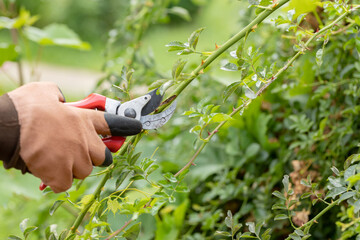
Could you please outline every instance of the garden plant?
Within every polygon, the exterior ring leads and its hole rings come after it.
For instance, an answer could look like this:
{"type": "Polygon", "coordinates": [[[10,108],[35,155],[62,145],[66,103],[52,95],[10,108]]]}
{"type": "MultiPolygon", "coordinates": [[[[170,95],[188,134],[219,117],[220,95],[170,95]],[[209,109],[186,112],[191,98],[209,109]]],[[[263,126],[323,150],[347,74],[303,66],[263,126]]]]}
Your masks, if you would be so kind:
{"type": "MultiPolygon", "coordinates": [[[[208,1],[134,0],[126,4],[126,17],[121,17],[109,31],[104,53],[103,76],[93,91],[126,101],[134,98],[138,89],[145,86],[166,93],[166,99],[156,112],[164,111],[176,98],[178,102],[175,117],[159,131],[144,131],[136,136],[128,137],[126,142],[114,156],[114,162],[110,167],[95,170],[89,181],[76,181],[71,191],[56,195],[46,188],[43,198],[56,199],[44,212],[48,215],[34,222],[33,215],[19,223],[23,236],[9,233],[9,239],[186,239],[190,240],[213,239],[360,239],[360,156],[359,152],[360,120],[359,89],[360,73],[360,2],[356,0],[317,1],[313,0],[263,0],[235,1],[245,6],[237,17],[242,29],[233,29],[233,35],[225,42],[212,44],[211,48],[202,48],[202,37],[208,26],[195,29],[186,36],[169,42],[163,49],[179,57],[167,72],[161,71],[152,51],[142,47],[147,32],[157,25],[191,21],[192,15],[207,5],[208,1]],[[56,213],[64,208],[73,213],[63,230],[56,227],[56,213]]],[[[9,60],[17,62],[19,73],[29,41],[38,44],[39,49],[52,45],[83,49],[89,48],[89,44],[83,41],[65,25],[53,24],[43,28],[34,27],[37,17],[30,14],[20,2],[15,10],[17,16],[0,17],[0,27],[12,34],[12,43],[0,43],[0,65],[9,60]]],[[[13,1],[5,1],[2,6],[7,9],[13,1]]],[[[33,60],[38,61],[41,56],[39,52],[33,60]]]]}

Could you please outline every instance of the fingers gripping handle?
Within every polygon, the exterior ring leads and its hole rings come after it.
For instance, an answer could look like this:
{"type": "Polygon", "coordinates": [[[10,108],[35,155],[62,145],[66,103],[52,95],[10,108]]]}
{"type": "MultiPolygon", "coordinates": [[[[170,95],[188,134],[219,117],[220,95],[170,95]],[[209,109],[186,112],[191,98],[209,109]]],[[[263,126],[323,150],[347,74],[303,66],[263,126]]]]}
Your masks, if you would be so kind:
{"type": "MultiPolygon", "coordinates": [[[[82,100],[75,102],[65,103],[66,105],[80,108],[91,109],[96,109],[100,110],[105,111],[106,97],[95,93],[93,93],[89,95],[89,96],[82,100]]],[[[126,138],[118,136],[111,136],[113,137],[108,137],[102,139],[104,143],[111,152],[116,152],[120,149],[124,142],[125,142],[126,138]]],[[[42,182],[38,188],[42,191],[48,186],[42,182]]]]}
{"type": "MultiPolygon", "coordinates": [[[[109,150],[114,153],[118,151],[124,143],[126,139],[125,137],[117,136],[113,136],[111,137],[103,138],[102,140],[109,150]]],[[[42,182],[39,187],[40,191],[42,191],[48,186],[42,182]]]]}

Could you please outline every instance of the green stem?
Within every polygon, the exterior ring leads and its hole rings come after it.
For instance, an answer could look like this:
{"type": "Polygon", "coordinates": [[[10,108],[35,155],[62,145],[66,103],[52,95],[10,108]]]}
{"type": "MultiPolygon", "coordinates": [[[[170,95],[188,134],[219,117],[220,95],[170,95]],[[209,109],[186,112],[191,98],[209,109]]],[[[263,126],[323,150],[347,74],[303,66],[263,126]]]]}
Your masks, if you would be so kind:
{"type": "MultiPolygon", "coordinates": [[[[260,14],[251,22],[244,28],[239,32],[227,41],[219,48],[215,51],[200,65],[195,69],[192,72],[189,79],[181,83],[170,95],[176,97],[196,78],[197,78],[202,71],[204,69],[208,66],[217,58],[223,53],[236,43],[243,38],[265,19],[272,13],[290,0],[282,0],[277,4],[275,3],[271,9],[265,10],[260,14]]],[[[167,105],[164,105],[158,108],[161,112],[167,105]]]]}
{"type": "MultiPolygon", "coordinates": [[[[100,196],[100,194],[104,186],[108,180],[111,176],[111,171],[108,171],[103,177],[93,194],[93,196],[89,202],[85,205],[76,219],[72,227],[71,228],[71,233],[75,233],[78,228],[86,215],[86,214],[94,202],[97,196],[100,196]]],[[[133,135],[122,147],[118,155],[122,156],[123,155],[125,154],[127,150],[129,145],[136,139],[133,135]]],[[[112,164],[109,168],[114,168],[116,164],[112,164]]]]}

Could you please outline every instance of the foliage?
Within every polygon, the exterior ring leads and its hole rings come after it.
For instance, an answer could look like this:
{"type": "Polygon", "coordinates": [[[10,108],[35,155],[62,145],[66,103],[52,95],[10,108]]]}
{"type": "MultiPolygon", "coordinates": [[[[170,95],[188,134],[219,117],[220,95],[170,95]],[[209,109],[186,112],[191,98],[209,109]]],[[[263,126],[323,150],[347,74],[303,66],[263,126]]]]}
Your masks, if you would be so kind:
{"type": "MultiPolygon", "coordinates": [[[[291,0],[289,5],[278,10],[286,1],[249,1],[249,14],[253,20],[250,24],[248,15],[239,20],[246,26],[221,46],[214,43],[215,49],[201,49],[201,37],[206,29],[200,27],[183,40],[175,39],[166,46],[169,52],[181,55],[169,73],[159,73],[155,60],[140,50],[144,32],[153,24],[158,24],[168,14],[178,14],[188,21],[190,14],[173,1],[140,1],[131,1],[127,19],[110,30],[104,65],[105,77],[98,82],[97,89],[110,96],[132,98],[131,89],[136,85],[153,83],[152,87],[168,93],[169,98],[159,110],[163,110],[173,99],[180,96],[183,103],[176,112],[185,112],[156,133],[144,133],[130,138],[117,155],[113,165],[96,173],[98,185],[82,196],[75,191],[59,196],[50,209],[50,215],[67,203],[78,212],[71,228],[64,229],[60,235],[51,226],[45,230],[21,226],[25,238],[32,229],[48,239],[90,239],[120,237],[127,239],[295,239],[347,239],[359,237],[359,225],[358,216],[360,208],[359,191],[360,170],[358,149],[359,107],[358,103],[360,68],[359,3],[355,1],[305,1],[291,0]],[[235,75],[232,84],[218,79],[219,73],[235,75]],[[197,64],[187,63],[187,57],[196,56],[197,64]],[[182,97],[185,88],[188,98],[182,97]],[[279,15],[269,15],[276,10],[279,15]],[[146,81],[140,76],[148,76],[146,81]],[[141,140],[141,146],[135,147],[141,140]]],[[[28,15],[25,22],[33,22],[28,15]]]]}

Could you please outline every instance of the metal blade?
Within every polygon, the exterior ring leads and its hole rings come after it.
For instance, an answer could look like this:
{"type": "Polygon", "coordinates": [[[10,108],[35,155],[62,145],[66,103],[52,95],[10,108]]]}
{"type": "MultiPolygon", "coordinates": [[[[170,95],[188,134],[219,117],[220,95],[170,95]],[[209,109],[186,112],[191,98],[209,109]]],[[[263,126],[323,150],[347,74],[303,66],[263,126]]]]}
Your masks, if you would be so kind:
{"type": "Polygon", "coordinates": [[[162,101],[163,97],[162,95],[158,94],[157,95],[158,88],[146,94],[151,96],[151,100],[143,107],[141,112],[141,116],[144,116],[149,114],[154,111],[155,111],[162,101]]]}
{"type": "Polygon", "coordinates": [[[165,110],[165,111],[158,114],[151,115],[141,116],[140,121],[141,121],[143,125],[143,129],[156,129],[164,125],[172,116],[175,111],[176,105],[176,101],[173,101],[175,102],[171,104],[168,109],[165,110]]]}

